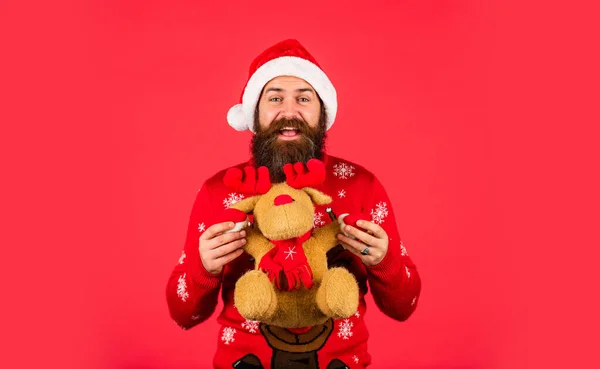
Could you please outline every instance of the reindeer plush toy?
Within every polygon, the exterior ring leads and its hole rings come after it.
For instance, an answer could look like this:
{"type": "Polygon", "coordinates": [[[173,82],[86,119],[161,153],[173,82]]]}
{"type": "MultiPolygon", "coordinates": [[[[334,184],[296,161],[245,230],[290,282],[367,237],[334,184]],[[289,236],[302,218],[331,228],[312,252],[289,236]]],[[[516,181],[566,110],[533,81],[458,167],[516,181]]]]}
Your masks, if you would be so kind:
{"type": "Polygon", "coordinates": [[[251,166],[245,167],[243,172],[238,168],[231,168],[225,173],[224,181],[227,186],[241,192],[250,192],[256,194],[232,205],[233,212],[238,211],[237,216],[244,215],[239,224],[246,227],[247,241],[243,249],[255,259],[255,269],[246,273],[238,279],[234,292],[234,302],[237,309],[244,318],[283,328],[303,328],[322,324],[331,318],[346,318],[357,312],[359,291],[355,278],[348,270],[338,267],[328,269],[326,252],[338,244],[336,235],[341,228],[337,218],[324,227],[313,229],[314,204],[323,205],[333,202],[331,197],[311,187],[320,185],[324,180],[326,173],[324,164],[315,158],[306,163],[307,171],[303,163],[287,164],[284,168],[287,182],[271,184],[267,167],[261,167],[257,170],[251,166]],[[253,212],[254,224],[250,226],[245,215],[253,212]]]}

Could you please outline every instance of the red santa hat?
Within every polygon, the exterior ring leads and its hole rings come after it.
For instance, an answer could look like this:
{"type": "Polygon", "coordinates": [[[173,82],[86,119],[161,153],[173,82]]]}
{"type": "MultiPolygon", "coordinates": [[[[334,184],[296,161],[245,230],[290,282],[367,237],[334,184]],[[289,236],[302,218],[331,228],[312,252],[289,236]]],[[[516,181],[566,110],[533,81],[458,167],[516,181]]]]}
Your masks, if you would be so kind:
{"type": "Polygon", "coordinates": [[[295,39],[289,39],[280,42],[263,51],[252,63],[250,67],[248,80],[240,98],[240,102],[229,109],[227,116],[227,120],[230,126],[239,131],[250,130],[254,133],[254,112],[264,86],[272,79],[279,76],[293,76],[303,79],[314,88],[325,106],[327,114],[327,130],[331,127],[335,119],[337,110],[337,96],[335,88],[312,55],[295,39]]]}

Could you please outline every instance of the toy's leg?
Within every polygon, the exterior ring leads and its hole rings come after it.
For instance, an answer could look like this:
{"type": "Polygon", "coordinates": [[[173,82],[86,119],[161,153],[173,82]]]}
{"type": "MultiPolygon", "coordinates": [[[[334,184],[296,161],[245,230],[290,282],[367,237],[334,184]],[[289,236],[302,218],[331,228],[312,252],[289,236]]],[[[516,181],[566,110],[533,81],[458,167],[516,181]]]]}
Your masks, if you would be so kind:
{"type": "Polygon", "coordinates": [[[357,311],[359,295],[358,286],[354,276],[344,268],[333,268],[326,271],[321,284],[317,292],[316,297],[317,307],[326,315],[336,319],[349,317],[357,311]]]}
{"type": "Polygon", "coordinates": [[[253,270],[248,272],[237,280],[234,292],[234,302],[237,309],[244,318],[251,320],[264,321],[271,318],[275,312],[277,305],[277,299],[275,293],[274,287],[265,273],[257,270],[253,270]]]}
{"type": "Polygon", "coordinates": [[[264,368],[257,356],[256,356],[252,354],[247,354],[239,360],[232,364],[233,368],[240,369],[264,369],[264,368]]]}

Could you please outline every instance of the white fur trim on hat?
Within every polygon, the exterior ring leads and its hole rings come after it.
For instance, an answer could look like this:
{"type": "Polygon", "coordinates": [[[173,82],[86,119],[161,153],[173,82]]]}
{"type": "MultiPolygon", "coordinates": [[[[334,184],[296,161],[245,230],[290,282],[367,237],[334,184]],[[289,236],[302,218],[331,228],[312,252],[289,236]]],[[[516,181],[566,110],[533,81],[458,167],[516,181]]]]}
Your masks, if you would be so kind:
{"type": "Polygon", "coordinates": [[[285,56],[271,60],[263,65],[250,77],[243,94],[241,107],[242,111],[239,110],[240,104],[236,105],[230,109],[227,116],[228,122],[235,130],[244,130],[248,129],[254,132],[253,121],[254,123],[254,112],[262,90],[267,83],[274,78],[280,76],[293,76],[303,79],[315,89],[325,106],[327,114],[327,120],[326,129],[329,129],[334,123],[337,111],[337,96],[335,88],[326,75],[320,68],[311,62],[302,58],[291,56],[285,56]]]}
{"type": "Polygon", "coordinates": [[[239,131],[243,131],[249,129],[249,126],[245,118],[242,104],[237,104],[229,109],[227,116],[227,120],[230,126],[239,131]]]}

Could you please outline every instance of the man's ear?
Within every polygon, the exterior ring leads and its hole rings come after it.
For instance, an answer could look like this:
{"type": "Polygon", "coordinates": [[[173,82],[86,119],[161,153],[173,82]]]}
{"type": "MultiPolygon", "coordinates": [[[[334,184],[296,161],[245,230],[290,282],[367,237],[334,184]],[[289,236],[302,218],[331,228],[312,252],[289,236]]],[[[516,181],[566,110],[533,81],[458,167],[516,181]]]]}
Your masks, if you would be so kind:
{"type": "Polygon", "coordinates": [[[309,187],[302,188],[302,190],[308,194],[311,198],[313,203],[319,205],[323,205],[328,204],[332,202],[332,198],[324,193],[317,190],[309,187]]]}
{"type": "Polygon", "coordinates": [[[263,195],[257,195],[239,201],[231,205],[230,208],[232,208],[240,210],[246,213],[249,213],[253,211],[256,205],[256,204],[261,197],[263,195]]]}

